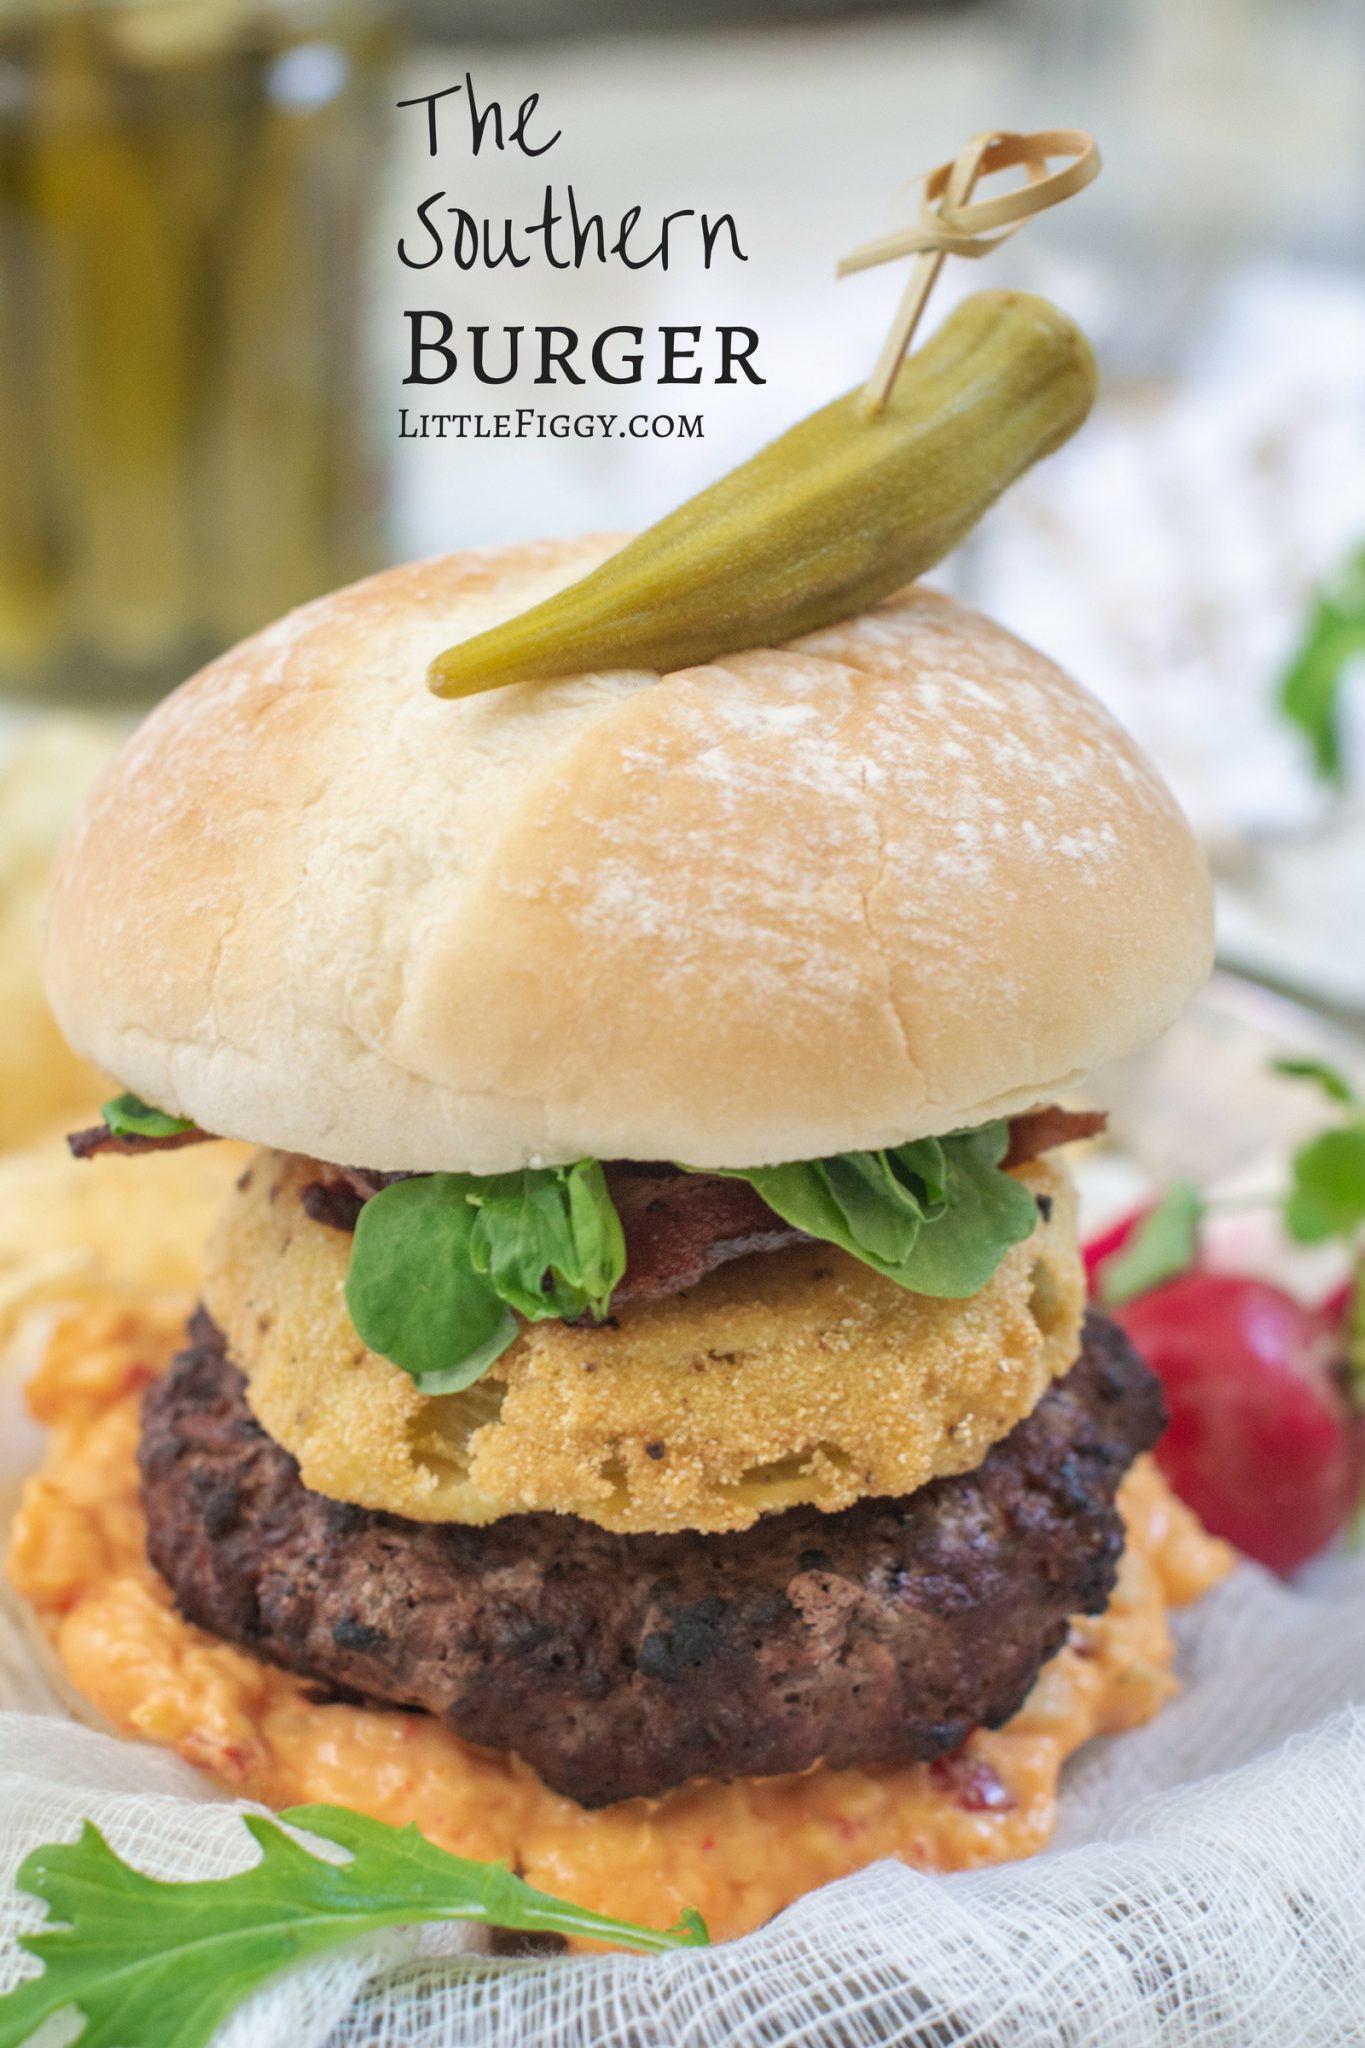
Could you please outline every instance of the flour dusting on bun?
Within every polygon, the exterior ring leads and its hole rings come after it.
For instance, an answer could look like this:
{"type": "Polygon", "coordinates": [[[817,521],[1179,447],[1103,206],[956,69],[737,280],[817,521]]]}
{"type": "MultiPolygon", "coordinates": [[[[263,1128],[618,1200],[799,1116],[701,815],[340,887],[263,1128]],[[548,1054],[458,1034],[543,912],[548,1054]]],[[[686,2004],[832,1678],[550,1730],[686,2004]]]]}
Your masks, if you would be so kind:
{"type": "Polygon", "coordinates": [[[311,605],[227,654],[156,710],[101,782],[59,860],[48,913],[46,972],[54,1008],[72,1045],[146,1100],[218,1134],[381,1170],[501,1171],[586,1157],[678,1158],[703,1167],[770,1164],[935,1135],[1042,1102],[1169,1025],[1210,966],[1211,900],[1202,854],[1161,778],[1106,712],[1042,655],[978,614],[918,587],[868,614],[781,649],[757,649],[681,673],[583,676],[444,703],[424,683],[433,653],[584,573],[613,543],[594,540],[481,550],[390,571],[311,605]]]}

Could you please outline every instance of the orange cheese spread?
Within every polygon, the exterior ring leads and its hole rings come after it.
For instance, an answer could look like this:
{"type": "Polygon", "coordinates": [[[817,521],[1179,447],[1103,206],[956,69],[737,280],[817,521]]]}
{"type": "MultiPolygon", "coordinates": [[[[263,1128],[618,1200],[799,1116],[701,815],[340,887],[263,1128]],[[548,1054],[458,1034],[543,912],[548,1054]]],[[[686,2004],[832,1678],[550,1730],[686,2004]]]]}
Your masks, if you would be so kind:
{"type": "Polygon", "coordinates": [[[45,1466],[29,1481],[14,1530],[8,1575],[34,1609],[76,1691],[118,1732],[172,1748],[231,1792],[277,1807],[317,1800],[345,1805],[393,1823],[415,1822],[432,1841],[469,1857],[507,1860],[532,1883],[594,1909],[662,1926],[696,1905],[718,1939],[749,1932],[803,1893],[887,1855],[927,1870],[957,1870],[1023,1857],[1043,1846],[1052,1830],[1061,1764],[1088,1738],[1145,1723],[1174,1689],[1166,1607],[1191,1601],[1226,1572],[1232,1558],[1171,1495],[1149,1459],[1134,1467],[1120,1497],[1129,1536],[1117,1587],[1105,1616],[1079,1619],[1020,1710],[1002,1730],[974,1734],[959,1752],[934,1764],[812,1771],[787,1778],[687,1785],[663,1797],[589,1812],[550,1792],[516,1759],[473,1749],[425,1714],[317,1702],[308,1681],[267,1666],[182,1620],[146,1558],[135,1461],[141,1391],[182,1341],[184,1306],[109,1300],[72,1311],[58,1326],[29,1395],[34,1414],[54,1430],[45,1466]]]}

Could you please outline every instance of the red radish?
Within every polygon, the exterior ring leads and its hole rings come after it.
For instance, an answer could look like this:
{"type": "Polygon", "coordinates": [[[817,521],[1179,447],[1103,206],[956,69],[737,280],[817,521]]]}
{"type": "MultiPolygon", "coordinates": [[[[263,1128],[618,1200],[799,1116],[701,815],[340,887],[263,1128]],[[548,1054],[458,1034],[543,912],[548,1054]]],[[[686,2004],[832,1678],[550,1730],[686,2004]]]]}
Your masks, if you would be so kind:
{"type": "Polygon", "coordinates": [[[1320,1304],[1320,1311],[1335,1322],[1344,1323],[1350,1309],[1355,1290],[1356,1280],[1352,1277],[1343,1281],[1326,1296],[1320,1304]]]}
{"type": "Polygon", "coordinates": [[[1162,1382],[1172,1420],[1154,1455],[1177,1493],[1197,1512],[1208,1529],[1282,1575],[1292,1572],[1337,1538],[1356,1510],[1365,1478],[1365,1427],[1346,1390],[1340,1317],[1305,1307],[1283,1291],[1252,1278],[1194,1270],[1164,1284],[1112,1311],[1162,1382]]]}
{"type": "Polygon", "coordinates": [[[1105,1262],[1123,1248],[1147,1212],[1145,1207],[1127,1213],[1083,1246],[1083,1256],[1088,1285],[1093,1296],[1098,1294],[1098,1272],[1105,1262]]]}

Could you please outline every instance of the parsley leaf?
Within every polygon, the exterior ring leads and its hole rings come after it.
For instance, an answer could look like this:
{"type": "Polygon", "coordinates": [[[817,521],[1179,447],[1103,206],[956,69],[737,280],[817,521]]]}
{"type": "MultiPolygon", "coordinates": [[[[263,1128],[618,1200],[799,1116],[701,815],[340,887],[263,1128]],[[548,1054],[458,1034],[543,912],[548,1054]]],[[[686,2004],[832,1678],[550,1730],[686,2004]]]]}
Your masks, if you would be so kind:
{"type": "Polygon", "coordinates": [[[1350,560],[1332,586],[1318,593],[1303,641],[1279,686],[1279,704],[1286,717],[1300,728],[1309,741],[1315,770],[1322,779],[1340,783],[1345,776],[1341,750],[1341,690],[1347,667],[1354,658],[1365,655],[1365,552],[1364,548],[1350,560]]]}
{"type": "Polygon", "coordinates": [[[124,1093],[102,1105],[101,1112],[110,1131],[120,1137],[165,1138],[195,1129],[193,1119],[175,1117],[149,1105],[132,1093],[124,1093]]]}
{"type": "Polygon", "coordinates": [[[603,1313],[625,1269],[625,1237],[600,1164],[584,1160],[570,1166],[491,1176],[437,1173],[394,1183],[364,1203],[357,1223],[346,1284],[347,1310],[364,1343],[411,1374],[424,1394],[457,1392],[476,1381],[515,1339],[519,1328],[513,1309],[531,1321],[603,1313]]]}
{"type": "Polygon", "coordinates": [[[592,1913],[529,1887],[502,1865],[469,1861],[439,1850],[411,1826],[399,1829],[336,1807],[310,1805],[284,1814],[291,1824],[350,1852],[345,1863],[326,1862],[298,1844],[271,1820],[245,1815],[243,1823],[263,1853],[253,1867],[229,1878],[185,1883],[154,1881],[123,1862],[88,1821],[75,1844],[46,1845],[28,1855],[17,1874],[19,1888],[44,1902],[57,1925],[20,1938],[23,1947],[43,1961],[44,1971],[0,1998],[0,2048],[22,2048],[53,2014],[78,2011],[82,2048],[202,2048],[240,2002],[281,1970],[380,1929],[463,1919],[524,1931],[589,1936],[647,1953],[703,1945],[709,1939],[699,1915],[688,1911],[673,1930],[654,1931],[592,1913]]]}
{"type": "Polygon", "coordinates": [[[1105,1263],[1100,1280],[1100,1297],[1107,1308],[1119,1306],[1188,1270],[1196,1261],[1199,1229],[1206,1209],[1202,1197],[1191,1183],[1180,1181],[1173,1183],[1160,1200],[1139,1223],[1123,1249],[1105,1263]]]}
{"type": "Polygon", "coordinates": [[[783,1219],[815,1237],[837,1245],[909,1291],[946,1298],[963,1298],[979,1291],[993,1275],[1009,1247],[1030,1235],[1038,1223],[1037,1209],[1027,1187],[999,1168],[1008,1146],[1008,1123],[1000,1119],[977,1129],[872,1152],[849,1153],[822,1160],[728,1174],[746,1180],[783,1219]]]}

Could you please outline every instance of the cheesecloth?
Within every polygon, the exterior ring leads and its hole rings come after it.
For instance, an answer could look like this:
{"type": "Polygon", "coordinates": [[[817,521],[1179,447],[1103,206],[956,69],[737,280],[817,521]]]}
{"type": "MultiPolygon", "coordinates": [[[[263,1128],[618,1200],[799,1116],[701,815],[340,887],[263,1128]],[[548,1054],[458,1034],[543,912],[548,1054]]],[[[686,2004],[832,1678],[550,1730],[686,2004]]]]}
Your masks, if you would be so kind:
{"type": "MultiPolygon", "coordinates": [[[[1068,1773],[1056,1846],[1030,1862],[966,1874],[927,1877],[886,1861],[803,1899],[759,1933],[708,1952],[515,1962],[462,1953],[458,1929],[370,1939],[276,1980],[221,2029],[214,2048],[612,2048],[912,2044],[919,2048],[1304,2048],[1365,2042],[1365,1561],[1347,1557],[1295,1591],[1248,1566],[1177,1620],[1185,1691],[1148,1727],[1083,1752],[1068,1773]]],[[[0,1615],[0,1976],[4,1988],[33,1968],[14,1940],[42,1916],[11,1884],[19,1860],[38,1842],[73,1838],[87,1816],[139,1867],[164,1878],[219,1876],[247,1866],[255,1854],[230,1804],[175,1758],[76,1726],[47,1691],[13,1612],[0,1615]]]]}

